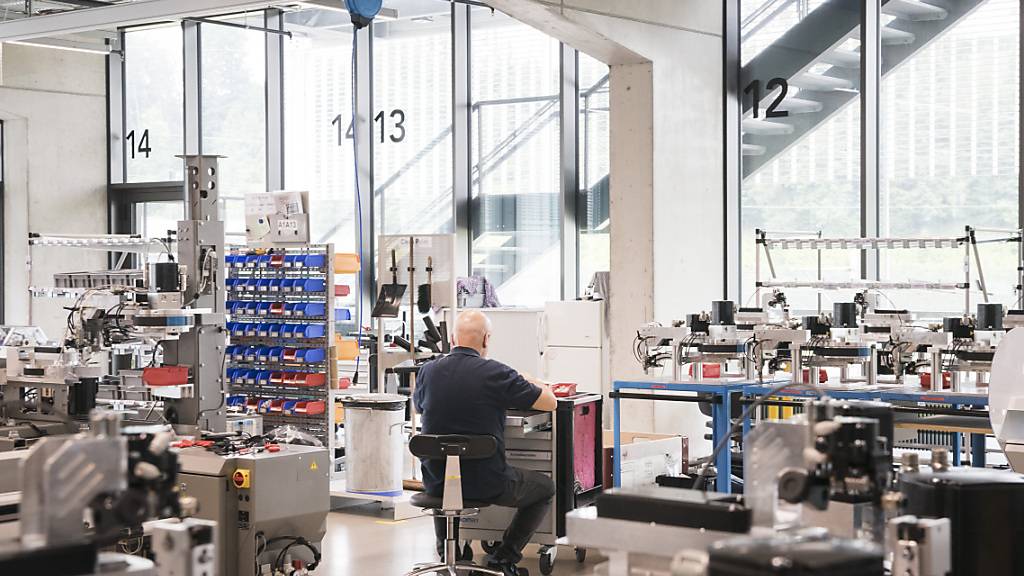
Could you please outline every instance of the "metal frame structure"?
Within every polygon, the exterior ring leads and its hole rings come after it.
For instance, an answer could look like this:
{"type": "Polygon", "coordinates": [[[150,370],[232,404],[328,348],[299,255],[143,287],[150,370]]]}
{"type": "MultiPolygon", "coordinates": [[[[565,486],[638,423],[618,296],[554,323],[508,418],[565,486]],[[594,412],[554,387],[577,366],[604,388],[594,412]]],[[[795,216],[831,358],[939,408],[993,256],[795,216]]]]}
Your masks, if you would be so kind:
{"type": "Polygon", "coordinates": [[[971,315],[971,293],[974,288],[972,270],[976,270],[976,280],[982,303],[990,303],[978,245],[995,243],[1016,244],[1018,248],[1017,269],[1017,303],[1024,301],[1024,253],[1024,229],[1012,230],[979,229],[967,225],[963,236],[927,238],[884,238],[873,234],[854,238],[824,238],[821,230],[802,236],[775,237],[765,230],[755,230],[755,299],[760,302],[763,289],[809,288],[818,290],[818,314],[822,313],[821,291],[840,290],[964,290],[964,315],[971,315]],[[901,250],[899,249],[936,250],[963,250],[962,271],[964,275],[963,281],[925,281],[885,282],[873,277],[863,277],[858,281],[823,281],[822,252],[826,250],[858,250],[862,256],[862,262],[879,262],[882,250],[901,250]],[[811,250],[817,253],[817,278],[813,280],[778,281],[771,253],[772,249],[791,250],[811,250]],[[762,256],[768,267],[770,280],[762,280],[762,256]],[[978,232],[996,233],[998,237],[978,240],[978,232]]]}
{"type": "MultiPolygon", "coordinates": [[[[884,20],[881,11],[882,0],[858,0],[860,4],[860,26],[863,47],[860,51],[860,189],[859,232],[862,238],[878,237],[880,233],[880,131],[880,96],[882,63],[881,58],[881,30],[884,20]]],[[[724,125],[725,193],[726,216],[725,220],[726,274],[727,297],[742,303],[750,295],[743,293],[743,267],[740,261],[743,236],[741,224],[742,172],[734,163],[742,165],[740,124],[732,108],[738,100],[738,88],[731,80],[739,75],[741,59],[740,49],[742,36],[739,20],[740,0],[726,0],[723,13],[723,76],[725,121],[724,125]]],[[[878,281],[880,277],[880,258],[877,250],[862,249],[860,263],[860,277],[866,281],[878,281]]],[[[1024,171],[1018,175],[1018,226],[1024,230],[1024,171]]],[[[1021,74],[1017,84],[1024,89],[1024,41],[1019,47],[1021,74]]],[[[1024,2],[1020,2],[1020,26],[1024,31],[1024,2]]],[[[1024,139],[1024,117],[1020,121],[1019,141],[1024,139]]],[[[1018,294],[1024,286],[1018,286],[1018,294]]]]}
{"type": "MultiPolygon", "coordinates": [[[[471,201],[473,182],[472,172],[473,110],[471,79],[471,19],[475,3],[451,2],[453,126],[453,220],[457,237],[456,265],[463,275],[471,273],[473,207],[471,201]]],[[[563,44],[560,53],[560,85],[557,117],[561,127],[560,150],[560,181],[561,297],[573,299],[582,292],[588,279],[579,277],[579,234],[585,215],[578,210],[580,178],[578,52],[563,44]]],[[[361,135],[356,152],[359,198],[361,206],[361,227],[357,226],[356,239],[362,261],[370,264],[361,269],[365,307],[374,296],[375,221],[374,212],[381,207],[374,201],[375,191],[373,125],[373,26],[356,31],[355,52],[355,131],[361,135]]],[[[165,184],[123,187],[129,183],[123,136],[125,132],[125,93],[124,40],[126,27],[121,28],[107,61],[110,179],[110,231],[125,232],[125,216],[136,202],[167,200],[165,184]],[[160,195],[144,196],[160,188],[160,195]],[[130,199],[123,191],[132,189],[130,199]]],[[[183,108],[184,154],[202,154],[202,30],[220,22],[208,18],[230,12],[202,9],[217,2],[190,0],[194,10],[181,9],[169,14],[143,16],[141,11],[132,11],[126,21],[129,26],[180,18],[182,30],[184,99],[183,108]]],[[[281,10],[240,1],[236,10],[260,8],[264,16],[264,27],[249,29],[267,37],[265,101],[267,153],[266,162],[267,188],[280,190],[285,184],[284,93],[284,14],[281,10]]],[[[49,26],[70,26],[57,21],[49,26]]]]}
{"type": "Polygon", "coordinates": [[[5,191],[5,141],[4,122],[0,119],[0,324],[5,323],[5,293],[6,289],[5,274],[6,262],[4,258],[5,246],[5,219],[4,204],[6,192],[5,191]]]}

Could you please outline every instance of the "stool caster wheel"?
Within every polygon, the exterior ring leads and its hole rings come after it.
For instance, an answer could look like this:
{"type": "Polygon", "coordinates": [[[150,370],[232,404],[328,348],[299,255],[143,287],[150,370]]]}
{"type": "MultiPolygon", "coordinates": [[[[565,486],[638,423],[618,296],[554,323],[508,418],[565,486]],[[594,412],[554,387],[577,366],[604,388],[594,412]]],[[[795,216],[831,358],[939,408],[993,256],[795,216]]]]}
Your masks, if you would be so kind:
{"type": "Polygon", "coordinates": [[[575,555],[577,562],[581,564],[585,562],[587,554],[587,549],[583,548],[575,548],[575,555]]]}
{"type": "Polygon", "coordinates": [[[481,541],[481,545],[484,551],[488,554],[494,554],[498,549],[501,543],[500,541],[481,541]]]}
{"type": "Polygon", "coordinates": [[[542,547],[539,552],[539,565],[541,573],[545,576],[550,576],[554,569],[554,563],[557,551],[557,547],[553,546],[548,547],[542,547]]]}

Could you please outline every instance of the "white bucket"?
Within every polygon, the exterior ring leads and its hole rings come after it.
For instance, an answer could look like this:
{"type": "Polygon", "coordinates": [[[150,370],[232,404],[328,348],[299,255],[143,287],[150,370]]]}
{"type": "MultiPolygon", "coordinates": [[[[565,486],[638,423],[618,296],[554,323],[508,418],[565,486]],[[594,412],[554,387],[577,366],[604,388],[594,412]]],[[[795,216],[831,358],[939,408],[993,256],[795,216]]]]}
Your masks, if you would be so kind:
{"type": "Polygon", "coordinates": [[[346,492],[383,496],[401,496],[402,490],[405,411],[408,397],[392,394],[360,394],[341,398],[345,411],[345,436],[346,492]]]}

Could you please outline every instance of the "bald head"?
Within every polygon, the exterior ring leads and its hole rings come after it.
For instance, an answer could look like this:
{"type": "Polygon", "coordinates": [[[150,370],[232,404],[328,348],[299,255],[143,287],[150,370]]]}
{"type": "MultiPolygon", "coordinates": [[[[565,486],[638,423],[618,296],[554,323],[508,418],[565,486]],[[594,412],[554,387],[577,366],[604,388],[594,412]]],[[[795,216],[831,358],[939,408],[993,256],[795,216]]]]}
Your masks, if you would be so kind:
{"type": "Polygon", "coordinates": [[[456,346],[468,347],[478,351],[482,356],[486,356],[491,330],[491,322],[485,314],[477,310],[470,310],[461,313],[457,318],[454,335],[454,342],[456,346]]]}

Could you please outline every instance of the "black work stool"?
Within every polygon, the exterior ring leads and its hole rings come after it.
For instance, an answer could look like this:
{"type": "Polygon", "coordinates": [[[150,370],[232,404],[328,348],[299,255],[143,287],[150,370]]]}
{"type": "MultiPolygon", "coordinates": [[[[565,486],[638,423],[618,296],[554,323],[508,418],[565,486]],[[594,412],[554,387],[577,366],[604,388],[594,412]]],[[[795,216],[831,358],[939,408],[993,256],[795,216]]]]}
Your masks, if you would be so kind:
{"type": "Polygon", "coordinates": [[[446,572],[451,576],[476,573],[498,576],[504,576],[503,572],[476,565],[471,562],[456,561],[458,546],[456,524],[457,519],[478,515],[480,508],[488,507],[488,503],[462,499],[461,460],[477,460],[492,457],[498,448],[494,437],[487,435],[439,435],[419,434],[411,439],[409,447],[413,455],[424,460],[445,460],[444,484],[443,497],[437,497],[422,493],[415,494],[410,501],[413,505],[422,508],[432,516],[446,518],[446,534],[444,555],[441,563],[418,566],[405,576],[416,576],[446,572]]]}

